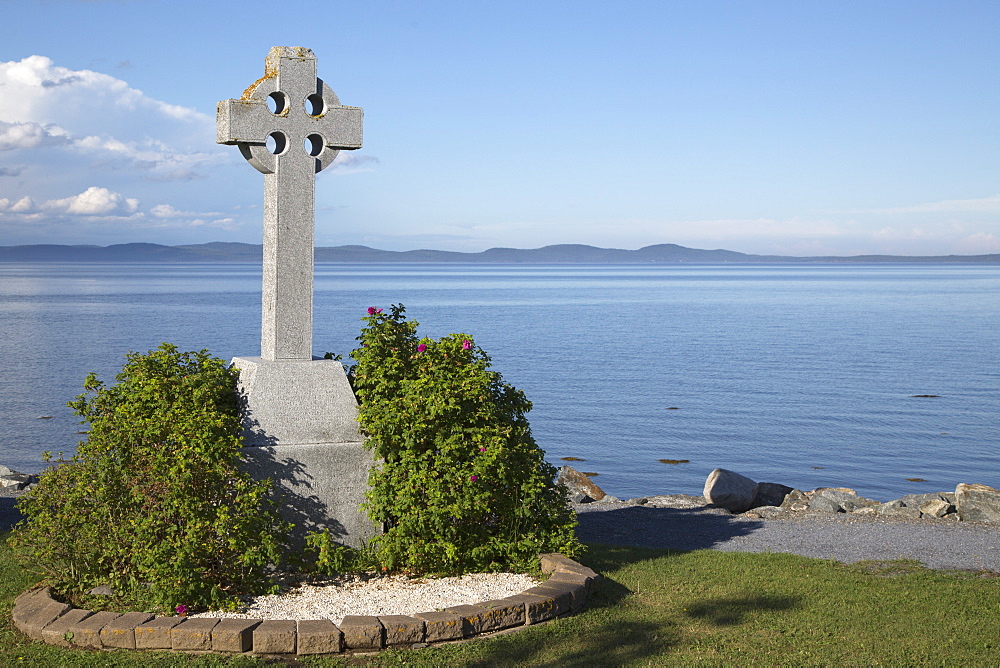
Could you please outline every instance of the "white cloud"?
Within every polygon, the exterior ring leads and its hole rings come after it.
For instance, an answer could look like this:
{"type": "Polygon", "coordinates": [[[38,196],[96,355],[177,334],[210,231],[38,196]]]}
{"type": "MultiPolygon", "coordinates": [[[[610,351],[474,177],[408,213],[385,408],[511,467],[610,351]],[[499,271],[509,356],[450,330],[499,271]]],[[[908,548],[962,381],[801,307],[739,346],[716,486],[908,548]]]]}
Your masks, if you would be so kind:
{"type": "Polygon", "coordinates": [[[154,206],[150,209],[150,213],[153,217],[167,219],[180,217],[187,214],[177,210],[172,206],[168,204],[159,204],[154,206]]]}
{"type": "Polygon", "coordinates": [[[208,230],[236,231],[247,221],[233,213],[227,198],[240,189],[240,180],[225,172],[225,167],[246,168],[238,151],[215,144],[215,118],[196,110],[156,100],[116,77],[88,70],[74,70],[56,65],[50,58],[35,55],[18,61],[0,62],[0,153],[4,158],[0,176],[0,186],[0,243],[39,243],[55,237],[64,243],[81,243],[128,234],[132,240],[166,241],[172,230],[205,230],[206,240],[218,237],[208,230]],[[200,180],[198,187],[183,185],[183,181],[200,180]]]}
{"type": "Polygon", "coordinates": [[[214,119],[195,110],[155,100],[112,76],[87,70],[76,71],[57,66],[47,57],[31,56],[20,61],[0,62],[0,151],[37,151],[24,160],[45,165],[72,161],[65,153],[47,154],[36,152],[45,149],[54,149],[59,152],[69,151],[90,161],[88,167],[110,170],[133,170],[137,177],[157,181],[187,180],[204,176],[204,168],[232,160],[213,140],[214,119]]]}
{"type": "Polygon", "coordinates": [[[63,121],[68,117],[78,124],[98,123],[100,127],[108,127],[101,120],[113,120],[140,111],[147,122],[162,117],[187,122],[200,123],[213,120],[193,109],[167,103],[150,98],[121,80],[109,75],[88,70],[73,70],[55,65],[51,59],[37,54],[18,61],[0,62],[0,85],[4,94],[0,96],[0,121],[35,121],[43,124],[63,121]]]}
{"type": "Polygon", "coordinates": [[[126,198],[120,194],[101,187],[92,186],[80,194],[66,198],[48,201],[42,205],[42,209],[73,215],[127,217],[135,214],[139,207],[139,200],[132,198],[126,198]]]}
{"type": "MultiPolygon", "coordinates": [[[[233,217],[216,212],[181,211],[169,204],[160,204],[144,209],[137,198],[128,197],[104,187],[92,186],[77,194],[36,203],[29,195],[14,199],[7,197],[0,198],[0,230],[12,238],[28,229],[51,231],[68,224],[75,230],[80,229],[91,235],[101,235],[114,230],[121,231],[125,225],[135,231],[191,230],[204,229],[234,232],[242,228],[243,222],[233,217]]],[[[38,240],[25,240],[26,243],[38,243],[38,240]]]]}
{"type": "Polygon", "coordinates": [[[12,200],[8,198],[0,198],[0,212],[23,213],[32,213],[36,208],[34,203],[30,197],[26,196],[16,200],[12,200]]]}
{"type": "Polygon", "coordinates": [[[35,122],[17,122],[11,123],[0,121],[0,152],[22,149],[30,149],[45,146],[65,145],[70,141],[66,131],[62,128],[54,124],[43,125],[35,122]]]}
{"type": "MultiPolygon", "coordinates": [[[[240,211],[237,204],[248,200],[248,188],[253,186],[251,201],[259,201],[261,184],[257,172],[246,165],[238,150],[215,143],[215,115],[151,98],[119,78],[93,71],[64,68],[45,56],[35,55],[18,61],[0,62],[0,178],[0,192],[0,243],[38,243],[57,238],[63,243],[92,243],[99,239],[188,242],[222,239],[219,230],[231,232],[259,225],[259,211],[240,211]]],[[[370,171],[378,158],[343,151],[328,171],[340,174],[370,171]]]]}

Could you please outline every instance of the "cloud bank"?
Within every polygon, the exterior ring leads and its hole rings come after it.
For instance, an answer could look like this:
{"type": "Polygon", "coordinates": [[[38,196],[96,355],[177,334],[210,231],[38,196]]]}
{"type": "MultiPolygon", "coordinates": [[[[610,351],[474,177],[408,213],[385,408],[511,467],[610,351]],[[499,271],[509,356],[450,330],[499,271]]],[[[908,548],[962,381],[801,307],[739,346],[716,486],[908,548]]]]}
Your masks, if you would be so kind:
{"type": "Polygon", "coordinates": [[[231,231],[239,226],[231,215],[208,211],[188,211],[189,207],[174,208],[173,201],[189,199],[175,187],[180,182],[211,180],[214,169],[233,161],[231,156],[214,144],[214,119],[193,109],[158,101],[112,76],[88,70],[72,70],[57,65],[47,57],[37,55],[0,64],[0,228],[6,240],[27,239],[41,227],[50,232],[63,228],[78,236],[99,233],[103,229],[120,233],[126,225],[136,229],[210,227],[231,231]]]}

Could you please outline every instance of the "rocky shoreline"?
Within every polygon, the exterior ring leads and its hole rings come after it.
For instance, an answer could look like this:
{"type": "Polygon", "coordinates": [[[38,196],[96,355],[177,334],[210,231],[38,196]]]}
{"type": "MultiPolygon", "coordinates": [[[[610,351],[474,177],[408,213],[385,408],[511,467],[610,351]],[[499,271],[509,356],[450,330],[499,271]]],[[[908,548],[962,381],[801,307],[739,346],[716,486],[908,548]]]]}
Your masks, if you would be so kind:
{"type": "Polygon", "coordinates": [[[708,476],[702,496],[679,494],[656,495],[623,500],[607,494],[587,476],[569,466],[562,466],[559,471],[558,480],[568,486],[573,504],[612,503],[660,508],[716,510],[725,514],[742,515],[755,519],[782,519],[818,514],[848,514],[858,518],[867,517],[887,519],[983,522],[1000,522],[1000,490],[981,484],[958,483],[954,491],[907,495],[895,500],[884,502],[860,496],[855,490],[846,487],[830,488],[825,487],[804,491],[778,483],[756,482],[746,476],[724,469],[716,469],[708,476]]]}
{"type": "MultiPolygon", "coordinates": [[[[584,542],[684,551],[706,549],[749,552],[781,552],[848,563],[869,560],[914,559],[934,569],[953,569],[1000,573],[1000,534],[995,520],[985,513],[980,520],[961,519],[962,512],[969,512],[973,495],[948,492],[926,495],[910,495],[887,503],[864,498],[845,488],[825,488],[809,491],[796,490],[786,486],[748,481],[753,494],[746,509],[736,513],[719,504],[718,491],[712,491],[714,503],[704,496],[677,494],[650,495],[622,501],[606,494],[579,472],[584,492],[570,484],[578,520],[577,536],[584,542]]],[[[6,487],[0,483],[0,531],[8,530],[22,518],[15,506],[16,498],[24,493],[23,480],[6,487]]],[[[984,486],[967,485],[981,494],[980,507],[998,510],[1000,506],[982,501],[1000,502],[1000,492],[984,486]]]]}
{"type": "MultiPolygon", "coordinates": [[[[953,491],[906,495],[897,499],[884,502],[860,496],[855,490],[844,487],[831,488],[825,487],[805,491],[777,483],[757,482],[738,473],[724,469],[714,469],[706,480],[703,495],[669,494],[652,495],[623,500],[606,493],[585,474],[567,465],[560,468],[557,480],[568,487],[571,501],[576,506],[594,503],[616,503],[661,508],[714,510],[756,519],[780,519],[818,513],[837,514],[888,519],[931,520],[1000,523],[1000,490],[981,484],[959,483],[953,491]]],[[[0,464],[0,497],[17,497],[39,480],[37,475],[20,473],[0,464]]],[[[11,527],[21,517],[12,503],[0,504],[0,530],[11,527]]]]}

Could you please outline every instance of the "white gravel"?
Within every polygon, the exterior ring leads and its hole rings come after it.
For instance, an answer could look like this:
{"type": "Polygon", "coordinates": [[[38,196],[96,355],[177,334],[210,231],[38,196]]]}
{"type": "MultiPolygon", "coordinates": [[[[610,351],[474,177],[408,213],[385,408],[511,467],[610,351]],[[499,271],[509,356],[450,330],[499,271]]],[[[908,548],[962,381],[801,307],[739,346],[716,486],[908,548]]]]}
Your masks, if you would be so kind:
{"type": "Polygon", "coordinates": [[[498,599],[518,594],[538,583],[537,579],[523,574],[503,573],[479,573],[454,577],[432,578],[409,578],[405,576],[370,576],[369,580],[358,576],[334,579],[318,584],[305,583],[290,587],[282,593],[246,599],[244,607],[235,612],[209,612],[192,615],[192,617],[241,618],[270,620],[329,619],[338,625],[346,615],[408,615],[442,609],[447,607],[498,599]]]}

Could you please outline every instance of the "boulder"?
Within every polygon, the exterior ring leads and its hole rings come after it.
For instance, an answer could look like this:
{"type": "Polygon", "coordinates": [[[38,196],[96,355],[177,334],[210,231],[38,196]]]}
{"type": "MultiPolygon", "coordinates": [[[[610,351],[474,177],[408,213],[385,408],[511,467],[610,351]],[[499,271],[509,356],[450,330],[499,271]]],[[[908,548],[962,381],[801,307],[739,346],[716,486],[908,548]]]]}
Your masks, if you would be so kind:
{"type": "Polygon", "coordinates": [[[784,500],[779,506],[785,509],[795,511],[802,511],[808,509],[809,505],[809,496],[800,489],[794,489],[786,495],[784,500]]]}
{"type": "Polygon", "coordinates": [[[585,503],[602,500],[606,496],[604,491],[592,481],[589,477],[569,466],[564,464],[559,470],[556,482],[565,485],[569,491],[570,500],[575,503],[585,503]]]}
{"type": "Polygon", "coordinates": [[[709,503],[734,513],[742,513],[750,508],[757,494],[758,484],[750,478],[726,469],[715,469],[709,475],[705,483],[703,495],[709,503]]]}
{"type": "Polygon", "coordinates": [[[859,496],[854,489],[846,488],[819,488],[812,492],[809,502],[809,509],[822,512],[853,512],[859,509],[877,506],[877,501],[859,496]]]}
{"type": "Polygon", "coordinates": [[[944,499],[931,499],[920,505],[918,508],[923,517],[939,518],[955,511],[954,506],[944,499]]]}
{"type": "Polygon", "coordinates": [[[904,496],[899,499],[906,507],[919,507],[929,502],[942,500],[954,504],[954,496],[943,493],[938,493],[914,494],[904,496]]]}
{"type": "Polygon", "coordinates": [[[781,506],[787,495],[793,491],[793,488],[777,483],[762,482],[758,484],[758,490],[752,505],[753,508],[765,506],[781,506]]]}
{"type": "Polygon", "coordinates": [[[808,508],[812,511],[832,513],[841,513],[846,511],[837,500],[821,495],[816,495],[810,500],[808,508]]]}
{"type": "Polygon", "coordinates": [[[770,505],[766,505],[764,506],[757,506],[748,511],[743,514],[745,517],[763,519],[769,519],[780,518],[791,512],[778,506],[770,505]]]}
{"type": "Polygon", "coordinates": [[[687,509],[700,508],[705,506],[707,502],[704,497],[698,496],[679,494],[673,494],[671,495],[658,495],[645,497],[645,504],[651,507],[679,509],[687,509]]]}
{"type": "Polygon", "coordinates": [[[5,466],[0,466],[0,488],[14,488],[18,490],[24,489],[32,483],[37,481],[37,477],[30,474],[23,474],[15,471],[5,466]]]}
{"type": "Polygon", "coordinates": [[[854,496],[856,497],[846,499],[841,502],[841,507],[844,508],[845,512],[854,512],[879,505],[880,501],[859,496],[854,496]]]}
{"type": "Polygon", "coordinates": [[[960,483],[956,486],[955,499],[955,504],[960,520],[965,521],[1000,522],[1000,490],[985,485],[960,483]]]}
{"type": "Polygon", "coordinates": [[[904,507],[901,501],[897,500],[879,504],[874,507],[878,516],[888,518],[913,519],[919,519],[921,514],[918,508],[904,507]]]}

